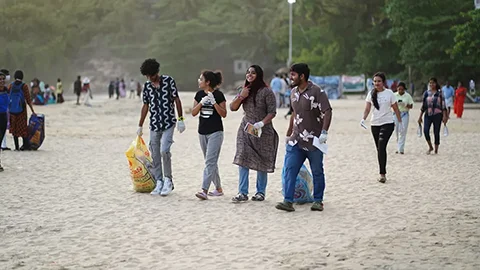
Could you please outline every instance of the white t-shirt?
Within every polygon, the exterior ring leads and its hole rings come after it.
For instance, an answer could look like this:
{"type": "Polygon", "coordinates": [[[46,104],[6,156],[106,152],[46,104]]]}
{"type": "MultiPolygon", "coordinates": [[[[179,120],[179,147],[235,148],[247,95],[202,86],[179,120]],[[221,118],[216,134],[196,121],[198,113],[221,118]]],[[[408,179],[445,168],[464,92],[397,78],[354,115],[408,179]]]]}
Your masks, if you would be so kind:
{"type": "Polygon", "coordinates": [[[397,102],[395,95],[392,90],[388,89],[384,89],[386,90],[377,93],[377,99],[379,106],[379,110],[376,109],[373,104],[371,95],[372,91],[369,92],[366,98],[366,102],[372,103],[373,111],[371,121],[371,126],[380,126],[386,124],[393,123],[392,110],[390,106],[397,102]]]}

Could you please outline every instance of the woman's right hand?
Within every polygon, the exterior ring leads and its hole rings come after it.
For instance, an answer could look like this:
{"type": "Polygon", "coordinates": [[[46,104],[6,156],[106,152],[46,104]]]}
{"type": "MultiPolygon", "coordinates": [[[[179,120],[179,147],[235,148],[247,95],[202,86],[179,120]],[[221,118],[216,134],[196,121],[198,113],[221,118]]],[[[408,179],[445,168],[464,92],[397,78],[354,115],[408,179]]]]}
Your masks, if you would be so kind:
{"type": "Polygon", "coordinates": [[[418,120],[418,124],[420,124],[420,126],[423,122],[421,116],[418,120]]]}
{"type": "Polygon", "coordinates": [[[246,98],[250,95],[249,94],[250,89],[246,87],[243,87],[242,92],[241,90],[240,96],[244,97],[242,98],[246,98]]]}

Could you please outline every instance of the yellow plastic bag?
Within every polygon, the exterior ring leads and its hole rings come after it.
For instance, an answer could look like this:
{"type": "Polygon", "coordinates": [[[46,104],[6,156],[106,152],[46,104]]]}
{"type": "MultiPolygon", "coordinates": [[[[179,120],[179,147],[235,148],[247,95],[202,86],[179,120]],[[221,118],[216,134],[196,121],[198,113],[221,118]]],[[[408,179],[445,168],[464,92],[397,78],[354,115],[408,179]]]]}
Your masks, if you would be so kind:
{"type": "Polygon", "coordinates": [[[156,182],[153,176],[153,161],[150,155],[150,153],[143,139],[139,136],[137,136],[136,140],[133,141],[131,145],[125,153],[128,160],[130,172],[132,177],[133,187],[136,192],[151,192],[155,188],[156,182]]]}

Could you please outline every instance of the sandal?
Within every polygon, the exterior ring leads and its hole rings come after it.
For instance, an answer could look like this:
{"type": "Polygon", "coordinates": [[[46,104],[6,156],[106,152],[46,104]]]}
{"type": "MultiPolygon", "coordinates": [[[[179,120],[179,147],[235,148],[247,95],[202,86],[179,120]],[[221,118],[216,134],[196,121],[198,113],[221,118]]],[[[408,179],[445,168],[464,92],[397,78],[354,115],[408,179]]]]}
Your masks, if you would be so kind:
{"type": "Polygon", "coordinates": [[[208,196],[223,196],[224,194],[224,193],[219,191],[215,189],[216,190],[214,190],[210,192],[208,192],[208,196]]]}
{"type": "Polygon", "coordinates": [[[201,200],[207,200],[208,198],[207,194],[203,191],[199,191],[201,192],[198,192],[194,195],[201,200]]]}
{"type": "Polygon", "coordinates": [[[252,197],[252,201],[264,201],[265,199],[265,195],[262,193],[257,193],[252,197]]]}
{"type": "Polygon", "coordinates": [[[233,202],[243,202],[248,201],[248,196],[245,194],[240,193],[238,194],[234,197],[232,199],[233,202]]]}

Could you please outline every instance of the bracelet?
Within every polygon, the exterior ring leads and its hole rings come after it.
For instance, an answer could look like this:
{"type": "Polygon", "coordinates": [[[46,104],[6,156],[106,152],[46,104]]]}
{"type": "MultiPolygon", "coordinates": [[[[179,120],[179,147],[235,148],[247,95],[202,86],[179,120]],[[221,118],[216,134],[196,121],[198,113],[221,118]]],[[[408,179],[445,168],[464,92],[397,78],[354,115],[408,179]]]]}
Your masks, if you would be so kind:
{"type": "Polygon", "coordinates": [[[235,97],[241,100],[242,100],[245,98],[239,94],[235,97]]]}
{"type": "Polygon", "coordinates": [[[182,116],[180,116],[179,118],[178,116],[178,121],[183,121],[186,119],[182,116]]]}

